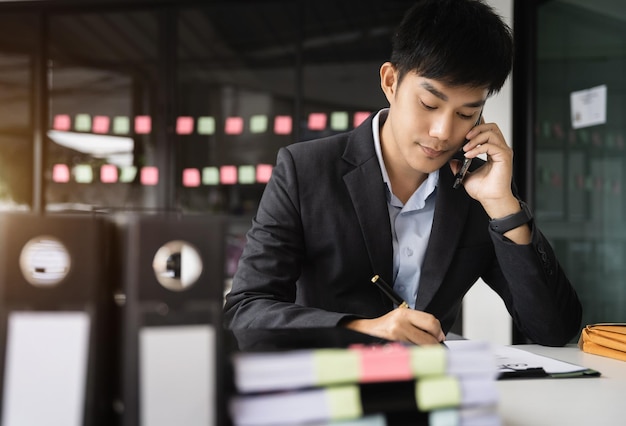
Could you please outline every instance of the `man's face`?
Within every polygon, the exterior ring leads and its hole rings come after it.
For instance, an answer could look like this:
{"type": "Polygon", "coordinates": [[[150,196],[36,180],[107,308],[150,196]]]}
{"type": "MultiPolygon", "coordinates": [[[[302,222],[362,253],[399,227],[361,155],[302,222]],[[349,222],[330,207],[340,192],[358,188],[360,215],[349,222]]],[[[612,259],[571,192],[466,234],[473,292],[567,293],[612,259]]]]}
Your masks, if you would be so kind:
{"type": "Polygon", "coordinates": [[[386,80],[388,85],[385,89],[385,81],[381,82],[390,105],[390,112],[382,134],[383,150],[386,156],[384,161],[397,171],[414,172],[427,174],[439,169],[462,147],[466,135],[479,119],[481,111],[489,91],[484,87],[450,86],[438,80],[428,79],[414,73],[408,73],[398,85],[396,69],[391,66],[386,71],[381,68],[381,79],[386,80]]]}

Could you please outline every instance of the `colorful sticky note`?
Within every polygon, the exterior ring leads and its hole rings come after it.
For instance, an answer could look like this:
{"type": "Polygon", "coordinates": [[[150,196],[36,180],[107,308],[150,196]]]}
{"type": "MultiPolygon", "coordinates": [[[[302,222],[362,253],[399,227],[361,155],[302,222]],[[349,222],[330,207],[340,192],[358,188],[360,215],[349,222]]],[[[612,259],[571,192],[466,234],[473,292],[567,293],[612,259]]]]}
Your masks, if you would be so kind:
{"type": "Polygon", "coordinates": [[[118,178],[118,168],[114,165],[110,164],[106,164],[100,167],[100,181],[104,183],[113,183],[117,182],[118,178]]]}
{"type": "Polygon", "coordinates": [[[74,128],[76,131],[83,132],[90,132],[91,130],[91,119],[90,115],[86,114],[77,114],[75,118],[74,128]]]}
{"type": "Polygon", "coordinates": [[[136,116],[135,119],[135,132],[138,134],[149,134],[151,131],[151,116],[142,115],[140,116],[136,116]]]}
{"type": "Polygon", "coordinates": [[[93,171],[90,165],[82,164],[84,165],[78,165],[74,166],[73,170],[74,180],[78,183],[91,183],[93,180],[93,171]]]}
{"type": "Polygon", "coordinates": [[[180,135],[185,135],[193,133],[194,122],[193,118],[188,116],[181,116],[177,118],[176,129],[176,133],[180,135]]]}
{"type": "Polygon", "coordinates": [[[409,380],[413,377],[410,365],[410,357],[409,348],[399,343],[391,343],[386,345],[372,345],[356,346],[351,349],[357,351],[360,355],[361,382],[367,382],[392,381],[409,380]]]}
{"type": "Polygon", "coordinates": [[[253,115],[250,120],[250,129],[251,133],[263,133],[267,131],[268,124],[268,120],[267,116],[263,115],[253,115]]]}
{"type": "Polygon", "coordinates": [[[255,183],[256,173],[255,166],[251,165],[243,165],[239,166],[238,175],[238,179],[239,183],[244,184],[250,184],[255,183]]]}
{"type": "Polygon", "coordinates": [[[327,116],[325,113],[311,113],[308,117],[308,128],[311,130],[323,130],[326,128],[327,116]]]}
{"type": "Polygon", "coordinates": [[[93,133],[101,134],[105,134],[109,132],[110,120],[111,119],[107,116],[94,116],[93,121],[93,127],[92,129],[93,133]]]}
{"type": "Polygon", "coordinates": [[[159,177],[158,168],[151,166],[146,166],[141,169],[140,180],[142,185],[151,186],[158,184],[159,177]]]}
{"type": "Polygon", "coordinates": [[[236,166],[232,165],[226,165],[220,167],[220,182],[223,184],[237,184],[238,171],[236,166]]]}
{"type": "Polygon", "coordinates": [[[333,112],[331,115],[330,126],[332,130],[339,131],[347,130],[349,123],[349,118],[347,112],[333,112]]]}
{"type": "Polygon", "coordinates": [[[220,170],[216,167],[205,167],[202,171],[202,181],[204,185],[218,185],[220,180],[220,170]]]}
{"type": "Polygon", "coordinates": [[[370,112],[359,111],[361,112],[356,112],[354,113],[353,124],[354,127],[357,127],[370,116],[370,112]]]}
{"type": "Polygon", "coordinates": [[[214,117],[208,116],[198,117],[197,124],[197,133],[204,135],[211,135],[215,133],[215,121],[214,117]]]}
{"type": "Polygon", "coordinates": [[[225,125],[225,134],[233,135],[242,134],[244,125],[242,117],[227,117],[225,125]]]}
{"type": "Polygon", "coordinates": [[[69,115],[65,114],[59,114],[54,117],[53,124],[53,128],[54,130],[63,131],[69,131],[71,127],[71,119],[69,115]]]}
{"type": "Polygon", "coordinates": [[[292,131],[292,117],[290,116],[280,115],[282,116],[276,116],[274,122],[274,132],[277,134],[290,134],[292,131]]]}
{"type": "Polygon", "coordinates": [[[68,166],[64,164],[55,164],[52,169],[52,178],[53,182],[60,183],[65,183],[69,182],[70,178],[70,172],[68,166]]]}
{"type": "Polygon", "coordinates": [[[133,182],[136,177],[137,169],[135,166],[125,166],[121,168],[121,173],[119,179],[120,182],[127,183],[133,182]]]}
{"type": "Polygon", "coordinates": [[[256,181],[259,183],[267,183],[270,179],[272,173],[273,167],[272,165],[268,164],[258,164],[256,167],[256,181]]]}
{"type": "Polygon", "coordinates": [[[116,116],[113,120],[113,133],[116,134],[128,134],[130,131],[130,121],[128,117],[124,116],[116,116]]]}
{"type": "Polygon", "coordinates": [[[200,186],[201,181],[200,172],[197,168],[185,168],[182,173],[182,183],[184,187],[196,187],[200,186]]]}

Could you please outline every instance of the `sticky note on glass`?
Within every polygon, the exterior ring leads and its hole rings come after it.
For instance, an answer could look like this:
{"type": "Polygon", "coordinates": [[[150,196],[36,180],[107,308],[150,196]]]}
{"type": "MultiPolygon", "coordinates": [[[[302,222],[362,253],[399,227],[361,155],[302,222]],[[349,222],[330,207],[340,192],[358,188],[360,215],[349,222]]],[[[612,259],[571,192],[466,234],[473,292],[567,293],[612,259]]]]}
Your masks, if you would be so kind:
{"type": "Polygon", "coordinates": [[[573,92],[570,95],[571,112],[572,128],[577,129],[606,123],[607,95],[607,85],[601,85],[589,89],[573,92]]]}
{"type": "Polygon", "coordinates": [[[292,116],[280,115],[282,116],[276,116],[274,120],[274,132],[281,135],[290,134],[292,131],[292,116]]]}

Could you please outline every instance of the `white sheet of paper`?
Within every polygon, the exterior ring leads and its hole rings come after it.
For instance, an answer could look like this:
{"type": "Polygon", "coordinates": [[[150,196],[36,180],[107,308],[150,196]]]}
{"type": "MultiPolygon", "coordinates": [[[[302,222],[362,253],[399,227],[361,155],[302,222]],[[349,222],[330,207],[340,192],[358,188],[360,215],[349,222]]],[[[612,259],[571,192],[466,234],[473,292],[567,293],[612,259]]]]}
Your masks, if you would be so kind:
{"type": "MultiPolygon", "coordinates": [[[[558,360],[553,358],[532,353],[522,349],[509,346],[493,344],[492,349],[499,372],[514,371],[506,367],[507,365],[514,366],[519,369],[542,367],[548,374],[571,373],[586,370],[588,368],[558,360]]],[[[446,346],[451,350],[460,350],[465,346],[475,344],[470,340],[454,340],[445,342],[446,346]]]]}
{"type": "Polygon", "coordinates": [[[174,326],[144,327],[139,331],[140,415],[140,425],[145,426],[169,426],[174,425],[197,426],[210,426],[216,424],[216,408],[215,329],[208,325],[190,325],[188,326],[174,326]]]}
{"type": "Polygon", "coordinates": [[[86,385],[90,318],[86,312],[10,312],[8,319],[8,327],[3,398],[2,425],[50,425],[79,426],[83,425],[85,390],[86,385]]]}
{"type": "Polygon", "coordinates": [[[607,85],[601,85],[589,89],[573,92],[570,95],[571,110],[572,128],[577,129],[606,123],[607,101],[607,85]]]}

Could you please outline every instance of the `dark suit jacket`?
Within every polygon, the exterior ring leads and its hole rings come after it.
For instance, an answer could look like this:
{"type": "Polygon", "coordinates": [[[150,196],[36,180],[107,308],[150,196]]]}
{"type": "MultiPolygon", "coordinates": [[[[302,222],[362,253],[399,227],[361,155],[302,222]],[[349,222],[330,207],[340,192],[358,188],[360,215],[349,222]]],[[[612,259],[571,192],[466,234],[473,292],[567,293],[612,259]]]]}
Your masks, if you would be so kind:
{"type": "MultiPolygon", "coordinates": [[[[345,317],[377,318],[392,309],[392,304],[370,280],[376,273],[388,282],[392,282],[392,237],[384,182],[375,152],[371,117],[353,131],[322,139],[294,144],[280,150],[272,176],[264,192],[224,308],[225,325],[231,328],[335,327],[345,317]]],[[[488,228],[489,219],[481,205],[461,189],[452,189],[453,174],[447,164],[440,171],[433,226],[423,265],[415,309],[433,313],[441,322],[444,332],[449,331],[459,312],[463,297],[479,277],[500,295],[518,327],[531,340],[544,345],[563,345],[579,332],[582,309],[576,294],[558,263],[548,242],[533,224],[533,242],[528,246],[516,245],[488,228]]]]}

